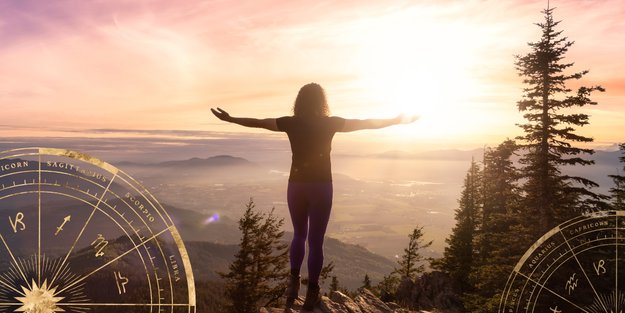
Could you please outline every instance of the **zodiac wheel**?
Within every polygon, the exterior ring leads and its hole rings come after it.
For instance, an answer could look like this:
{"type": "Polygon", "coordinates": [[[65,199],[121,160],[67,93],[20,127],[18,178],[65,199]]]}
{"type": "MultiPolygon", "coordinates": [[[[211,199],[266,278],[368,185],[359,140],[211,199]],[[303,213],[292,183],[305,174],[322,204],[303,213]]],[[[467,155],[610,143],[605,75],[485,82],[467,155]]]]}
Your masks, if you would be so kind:
{"type": "Polygon", "coordinates": [[[536,312],[559,313],[579,312],[592,313],[625,313],[625,211],[609,211],[584,215],[568,221],[549,231],[528,250],[515,267],[507,282],[500,305],[499,312],[536,312]]]}
{"type": "Polygon", "coordinates": [[[84,154],[68,150],[45,148],[25,148],[0,152],[0,311],[33,313],[78,312],[152,312],[191,313],[196,311],[195,286],[188,255],[179,233],[168,214],[152,195],[135,180],[112,165],[84,154]]]}

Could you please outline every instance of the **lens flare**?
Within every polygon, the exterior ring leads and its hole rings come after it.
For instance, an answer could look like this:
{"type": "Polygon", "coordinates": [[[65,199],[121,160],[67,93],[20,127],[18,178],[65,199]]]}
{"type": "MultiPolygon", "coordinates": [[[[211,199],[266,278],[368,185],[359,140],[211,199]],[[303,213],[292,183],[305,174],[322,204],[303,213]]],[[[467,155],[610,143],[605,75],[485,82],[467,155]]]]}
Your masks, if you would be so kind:
{"type": "Polygon", "coordinates": [[[220,218],[219,214],[217,213],[216,213],[204,220],[203,224],[205,225],[218,221],[220,218]]]}

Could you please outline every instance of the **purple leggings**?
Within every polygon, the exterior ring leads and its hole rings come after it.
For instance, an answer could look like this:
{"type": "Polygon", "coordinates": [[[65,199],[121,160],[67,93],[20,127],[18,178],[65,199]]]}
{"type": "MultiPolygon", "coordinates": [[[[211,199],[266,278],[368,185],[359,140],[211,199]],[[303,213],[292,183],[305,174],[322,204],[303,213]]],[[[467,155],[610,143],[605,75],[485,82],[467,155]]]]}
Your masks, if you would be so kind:
{"type": "Polygon", "coordinates": [[[333,190],[332,182],[288,182],[287,198],[289,210],[294,230],[294,234],[290,249],[290,260],[291,270],[298,273],[304,259],[306,238],[308,241],[309,251],[308,260],[308,268],[309,280],[311,284],[318,284],[319,277],[323,264],[323,245],[324,237],[330,216],[332,204],[333,190]]]}

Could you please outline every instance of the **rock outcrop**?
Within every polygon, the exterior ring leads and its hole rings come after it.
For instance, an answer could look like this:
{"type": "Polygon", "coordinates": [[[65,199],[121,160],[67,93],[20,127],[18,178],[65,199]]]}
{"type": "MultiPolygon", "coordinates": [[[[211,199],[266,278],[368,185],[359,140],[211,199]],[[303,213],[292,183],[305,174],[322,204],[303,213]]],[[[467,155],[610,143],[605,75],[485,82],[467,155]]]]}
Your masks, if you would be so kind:
{"type": "Polygon", "coordinates": [[[401,306],[395,303],[386,303],[379,299],[370,290],[362,289],[357,296],[353,299],[343,293],[336,291],[331,292],[329,296],[323,296],[320,303],[312,312],[302,310],[303,301],[301,297],[297,299],[293,308],[287,312],[283,309],[275,308],[261,308],[259,313],[293,313],[299,312],[304,313],[462,313],[462,303],[454,282],[447,274],[436,272],[426,273],[415,281],[404,279],[401,283],[396,294],[396,299],[401,306]],[[413,308],[413,312],[402,307],[413,308]]]}
{"type": "Polygon", "coordinates": [[[364,289],[353,299],[342,293],[337,291],[332,292],[329,297],[323,296],[319,305],[312,311],[304,311],[301,307],[303,304],[303,300],[301,297],[296,300],[294,308],[287,312],[283,309],[273,308],[260,308],[259,313],[294,313],[298,312],[305,313],[377,313],[411,313],[395,304],[388,304],[383,302],[374,295],[368,289],[364,289]]]}

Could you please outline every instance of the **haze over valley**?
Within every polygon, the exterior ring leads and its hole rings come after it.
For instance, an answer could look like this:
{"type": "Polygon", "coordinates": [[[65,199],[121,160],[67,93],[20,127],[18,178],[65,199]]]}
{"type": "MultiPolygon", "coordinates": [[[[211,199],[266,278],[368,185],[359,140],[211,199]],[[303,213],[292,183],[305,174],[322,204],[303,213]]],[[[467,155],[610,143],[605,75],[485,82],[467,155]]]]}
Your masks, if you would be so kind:
{"type": "MultiPolygon", "coordinates": [[[[206,218],[198,223],[194,231],[211,233],[209,241],[224,244],[235,244],[239,241],[236,222],[241,215],[248,200],[252,197],[257,208],[267,212],[274,207],[277,215],[285,219],[285,231],[292,231],[286,203],[286,190],[290,160],[287,141],[268,136],[234,138],[197,140],[133,138],[109,138],[89,139],[59,138],[43,140],[32,139],[7,141],[0,146],[3,150],[28,145],[52,146],[85,152],[115,165],[141,182],[162,204],[200,213],[206,218]],[[220,231],[211,231],[218,226],[220,231]]],[[[334,150],[333,159],[334,181],[334,205],[327,235],[347,243],[356,244],[391,260],[401,254],[408,240],[408,233],[417,226],[424,226],[425,239],[435,241],[428,256],[441,257],[448,236],[454,224],[454,212],[466,172],[472,159],[481,160],[483,150],[402,151],[398,150],[376,151],[366,154],[339,148],[334,150]]],[[[595,180],[601,185],[600,191],[605,193],[612,186],[606,175],[616,173],[618,166],[618,152],[601,150],[595,154],[598,164],[592,166],[576,168],[576,172],[595,180]]]]}

